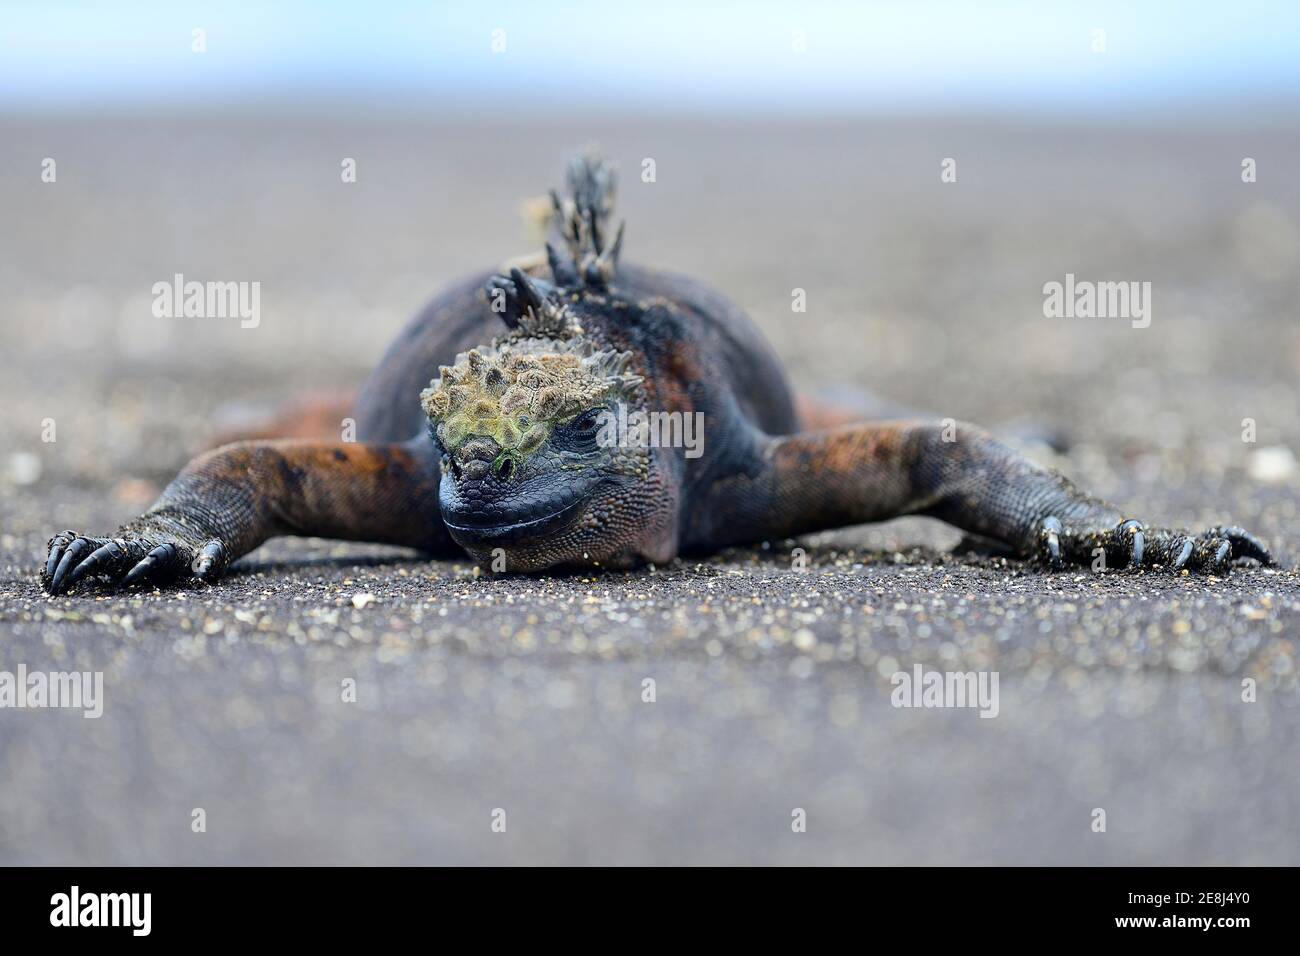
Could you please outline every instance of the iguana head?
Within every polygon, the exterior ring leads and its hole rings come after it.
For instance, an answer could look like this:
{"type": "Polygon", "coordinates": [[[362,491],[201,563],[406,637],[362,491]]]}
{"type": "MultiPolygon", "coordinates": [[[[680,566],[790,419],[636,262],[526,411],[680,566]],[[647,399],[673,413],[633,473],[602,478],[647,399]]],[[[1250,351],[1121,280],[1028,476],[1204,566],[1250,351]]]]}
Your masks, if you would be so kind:
{"type": "Polygon", "coordinates": [[[449,534],[479,562],[496,570],[527,572],[558,565],[612,566],[665,559],[676,552],[677,484],[666,479],[666,460],[622,426],[647,404],[645,357],[612,345],[627,338],[610,331],[635,324],[641,306],[620,299],[612,287],[622,243],[622,225],[608,243],[604,227],[613,207],[616,180],[611,167],[592,154],[569,164],[567,199],[552,193],[553,223],[564,251],[546,244],[551,282],[515,270],[492,278],[484,290],[489,308],[505,322],[507,333],[486,346],[459,355],[454,365],[444,366],[420,398],[443,457],[439,503],[449,534]]]}
{"type": "Polygon", "coordinates": [[[644,530],[644,512],[653,506],[652,450],[626,438],[617,424],[646,403],[643,381],[633,354],[607,346],[600,330],[614,304],[611,296],[567,291],[513,269],[511,277],[495,276],[486,289],[489,307],[496,307],[510,330],[487,345],[459,355],[454,365],[444,366],[420,398],[443,458],[439,505],[451,536],[481,563],[511,572],[537,570],[554,565],[617,564],[644,530]]]}

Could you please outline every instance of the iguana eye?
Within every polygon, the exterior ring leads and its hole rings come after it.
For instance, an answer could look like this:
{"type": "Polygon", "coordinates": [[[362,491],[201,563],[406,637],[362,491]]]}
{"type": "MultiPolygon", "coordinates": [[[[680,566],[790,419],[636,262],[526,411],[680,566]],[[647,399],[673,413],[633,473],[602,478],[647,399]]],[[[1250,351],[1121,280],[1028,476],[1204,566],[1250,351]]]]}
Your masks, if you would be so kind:
{"type": "Polygon", "coordinates": [[[571,422],[571,427],[580,432],[594,432],[599,426],[603,409],[593,408],[582,413],[571,422]]]}
{"type": "Polygon", "coordinates": [[[601,422],[602,408],[595,408],[582,413],[555,430],[553,436],[553,442],[559,450],[582,454],[590,454],[596,451],[598,446],[598,432],[601,422]]]}

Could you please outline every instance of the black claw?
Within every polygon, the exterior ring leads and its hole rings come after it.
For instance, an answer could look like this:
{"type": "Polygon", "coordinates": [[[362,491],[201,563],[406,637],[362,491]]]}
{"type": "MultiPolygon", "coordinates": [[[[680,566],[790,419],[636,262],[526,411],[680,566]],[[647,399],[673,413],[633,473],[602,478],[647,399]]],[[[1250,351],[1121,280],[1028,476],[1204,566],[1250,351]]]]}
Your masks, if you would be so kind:
{"type": "Polygon", "coordinates": [[[206,580],[215,569],[220,569],[224,561],[224,545],[218,540],[213,540],[206,544],[195,559],[192,566],[192,571],[199,577],[206,580]]]}
{"type": "Polygon", "coordinates": [[[1117,531],[1122,534],[1126,531],[1131,531],[1132,535],[1130,544],[1129,567],[1140,567],[1144,556],[1145,544],[1145,538],[1142,524],[1135,519],[1127,519],[1118,526],[1117,531]]]}
{"type": "Polygon", "coordinates": [[[67,580],[67,584],[69,588],[88,575],[96,572],[120,556],[120,547],[116,541],[110,541],[94,551],[72,571],[67,580]]]}
{"type": "Polygon", "coordinates": [[[149,573],[156,562],[152,556],[147,556],[134,566],[121,582],[123,588],[130,587],[149,573]]]}
{"type": "Polygon", "coordinates": [[[1232,543],[1232,557],[1237,558],[1252,558],[1267,566],[1275,563],[1268,549],[1260,539],[1241,528],[1231,527],[1213,529],[1215,534],[1225,537],[1232,543]]]}
{"type": "Polygon", "coordinates": [[[152,549],[126,576],[121,583],[123,587],[128,587],[144,578],[153,572],[155,568],[162,567],[170,558],[174,556],[175,550],[171,544],[163,544],[152,549]]]}
{"type": "Polygon", "coordinates": [[[70,544],[60,560],[50,585],[50,593],[55,594],[60,593],[63,588],[65,580],[72,569],[76,564],[92,547],[90,542],[82,538],[78,538],[70,544]]]}
{"type": "Polygon", "coordinates": [[[1050,567],[1054,570],[1062,569],[1063,563],[1061,558],[1059,536],[1062,530],[1061,522],[1055,516],[1050,516],[1042,522],[1042,531],[1048,553],[1050,567]]]}
{"type": "Polygon", "coordinates": [[[49,553],[45,570],[45,577],[47,581],[52,581],[59,562],[70,540],[75,539],[75,532],[67,531],[54,536],[49,543],[49,553]]]}
{"type": "Polygon", "coordinates": [[[1181,570],[1187,563],[1191,557],[1194,550],[1194,542],[1190,539],[1184,539],[1183,545],[1181,550],[1177,557],[1173,561],[1171,566],[1173,570],[1181,570]]]}
{"type": "Polygon", "coordinates": [[[46,577],[47,581],[52,579],[59,562],[68,546],[79,537],[78,533],[70,528],[53,535],[48,544],[49,552],[46,568],[46,577]]]}
{"type": "Polygon", "coordinates": [[[1217,569],[1226,564],[1230,553],[1230,541],[1224,540],[1220,542],[1211,560],[1211,566],[1217,569]]]}

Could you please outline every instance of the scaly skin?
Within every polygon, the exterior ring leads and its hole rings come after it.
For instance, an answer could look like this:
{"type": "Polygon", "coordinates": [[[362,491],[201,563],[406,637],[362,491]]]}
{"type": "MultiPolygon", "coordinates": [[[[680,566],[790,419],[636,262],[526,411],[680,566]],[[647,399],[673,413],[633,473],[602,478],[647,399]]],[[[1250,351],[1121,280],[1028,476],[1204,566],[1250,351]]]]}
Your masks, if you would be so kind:
{"type": "Polygon", "coordinates": [[[855,423],[802,431],[781,367],[747,317],[721,295],[685,277],[617,265],[623,229],[608,243],[604,232],[613,202],[613,174],[600,162],[581,158],[570,167],[570,199],[555,198],[555,224],[564,252],[548,244],[547,262],[458,285],[434,301],[400,336],[362,393],[356,417],[363,443],[245,442],[224,446],[189,463],[148,512],[107,537],[63,531],[52,537],[41,579],[52,595],[79,585],[158,585],[190,579],[215,581],[230,563],[274,535],[295,534],[405,545],[442,558],[467,553],[482,564],[520,573],[570,566],[622,567],[909,514],[931,515],[1054,568],[1092,564],[1100,547],[1110,568],[1133,566],[1216,571],[1241,558],[1272,563],[1264,544],[1240,528],[1215,528],[1198,534],[1146,526],[1113,506],[1079,492],[1065,477],[1030,463],[973,425],[947,427],[921,420],[855,423]],[[704,453],[602,440],[602,415],[622,410],[703,416],[704,453]]]}

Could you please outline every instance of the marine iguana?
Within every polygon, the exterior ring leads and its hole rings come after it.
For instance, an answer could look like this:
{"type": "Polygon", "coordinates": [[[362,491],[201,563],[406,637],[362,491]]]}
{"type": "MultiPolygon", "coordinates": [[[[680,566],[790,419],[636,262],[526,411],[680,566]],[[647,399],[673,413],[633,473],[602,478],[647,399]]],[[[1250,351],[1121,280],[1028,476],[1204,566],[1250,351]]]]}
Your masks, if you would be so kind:
{"type": "Polygon", "coordinates": [[[467,554],[485,566],[500,558],[511,573],[567,566],[617,568],[910,514],[933,516],[1055,569],[1092,562],[1099,547],[1109,565],[1218,570],[1239,557],[1272,563],[1264,544],[1239,527],[1217,527],[1199,534],[1150,527],[1027,460],[976,426],[920,420],[867,421],[829,426],[797,405],[778,360],[749,318],[722,294],[691,278],[619,263],[624,228],[609,232],[615,176],[604,162],[586,155],[569,164],[567,197],[552,192],[554,239],[529,267],[475,277],[438,296],[404,329],[361,391],[356,408],[357,442],[245,441],[220,447],[191,461],[149,510],[108,537],[61,531],[50,540],[41,579],[52,595],[82,583],[131,585],[217,579],[230,563],[272,536],[290,534],[397,544],[443,559],[467,554]],[[601,440],[605,423],[629,412],[701,415],[707,440],[699,457],[626,436],[601,440]]]}

